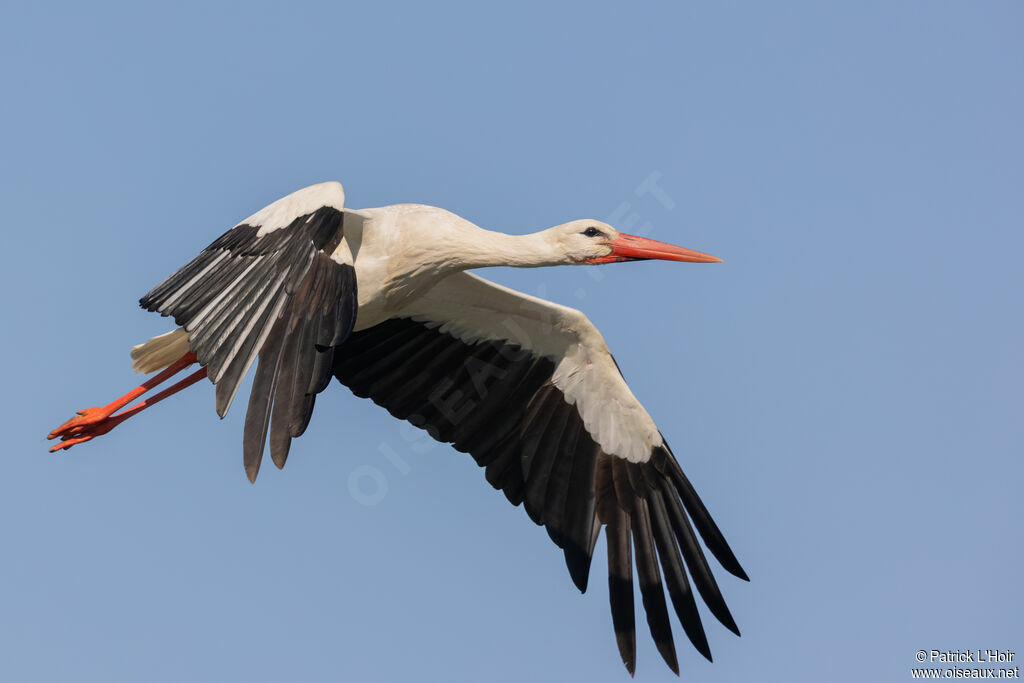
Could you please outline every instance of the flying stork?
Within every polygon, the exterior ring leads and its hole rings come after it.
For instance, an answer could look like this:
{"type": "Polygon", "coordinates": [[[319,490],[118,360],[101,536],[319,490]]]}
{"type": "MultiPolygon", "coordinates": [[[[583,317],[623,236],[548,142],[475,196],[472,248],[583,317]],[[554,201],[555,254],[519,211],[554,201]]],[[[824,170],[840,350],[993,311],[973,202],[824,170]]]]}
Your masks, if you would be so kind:
{"type": "Polygon", "coordinates": [[[343,185],[330,181],[293,192],[240,222],[139,300],[144,309],[172,317],[179,327],[131,349],[135,371],[159,374],[111,404],[84,410],[49,434],[55,452],[95,438],[141,410],[206,377],[214,384],[217,414],[225,416],[249,367],[258,359],[244,424],[243,461],[250,482],[256,479],[267,440],[274,465],[284,467],[291,443],[308,425],[316,398],[333,376],[352,391],[476,459],[490,483],[546,530],[563,552],[570,576],[580,591],[586,591],[592,554],[602,526],[606,532],[611,612],[618,648],[629,673],[635,671],[634,560],[649,628],[662,658],[676,674],[678,669],[663,582],[685,633],[700,653],[712,660],[688,574],[713,616],[739,636],[696,535],[728,573],[749,580],[648,413],[630,391],[600,333],[581,312],[495,284],[467,271],[490,266],[536,267],[655,259],[689,262],[718,262],[715,256],[620,232],[598,220],[577,220],[528,235],[510,235],[486,230],[444,209],[411,203],[361,210],[345,209],[343,185]],[[164,391],[125,409],[133,400],[196,362],[200,369],[164,391]]]}

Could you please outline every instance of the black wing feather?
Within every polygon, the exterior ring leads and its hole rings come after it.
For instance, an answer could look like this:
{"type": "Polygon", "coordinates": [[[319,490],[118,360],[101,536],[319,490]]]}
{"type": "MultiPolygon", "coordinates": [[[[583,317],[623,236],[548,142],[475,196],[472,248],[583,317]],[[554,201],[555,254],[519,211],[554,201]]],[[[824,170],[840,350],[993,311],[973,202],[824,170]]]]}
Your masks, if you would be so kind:
{"type": "Polygon", "coordinates": [[[654,545],[654,541],[647,500],[643,499],[636,500],[635,512],[632,516],[632,530],[636,545],[636,558],[640,589],[650,631],[660,653],[668,666],[678,675],[679,672],[669,617],[654,545]]]}
{"type": "Polygon", "coordinates": [[[699,652],[711,661],[712,657],[699,612],[685,572],[677,541],[670,528],[661,494],[655,490],[650,500],[650,511],[656,545],[669,593],[678,618],[691,642],[699,652]]]}
{"type": "Polygon", "coordinates": [[[635,674],[636,654],[635,615],[629,514],[623,509],[616,507],[605,521],[608,547],[609,595],[613,624],[618,648],[623,661],[630,674],[635,674]]]}
{"type": "Polygon", "coordinates": [[[266,443],[274,396],[278,379],[283,339],[282,321],[279,320],[260,352],[260,356],[250,395],[243,433],[243,464],[250,482],[255,482],[266,443]]]}

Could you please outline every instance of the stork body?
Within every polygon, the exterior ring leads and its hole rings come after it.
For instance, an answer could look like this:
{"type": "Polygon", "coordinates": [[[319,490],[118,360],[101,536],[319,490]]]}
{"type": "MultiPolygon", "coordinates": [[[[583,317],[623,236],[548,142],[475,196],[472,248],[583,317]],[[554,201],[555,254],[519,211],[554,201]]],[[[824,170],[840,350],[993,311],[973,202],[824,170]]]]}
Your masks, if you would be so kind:
{"type": "Polygon", "coordinates": [[[634,671],[633,547],[648,624],[662,657],[678,673],[662,578],[685,632],[700,652],[711,657],[686,570],[715,617],[738,634],[696,536],[733,575],[747,578],[650,416],[629,390],[600,333],[581,312],[491,283],[466,271],[489,266],[531,267],[647,259],[712,262],[716,257],[622,233],[597,220],[576,221],[518,237],[487,231],[441,208],[408,204],[361,210],[345,209],[342,185],[324,182],[288,195],[239,223],[141,299],[142,307],[174,318],[179,327],[132,349],[135,369],[161,374],[110,405],[83,411],[49,435],[62,440],[52,451],[91,440],[144,408],[207,376],[215,386],[217,412],[226,414],[247,371],[258,360],[245,420],[243,454],[247,476],[254,482],[267,444],[275,465],[283,468],[293,439],[303,433],[312,415],[315,397],[333,378],[475,459],[486,471],[487,480],[540,524],[563,551],[572,580],[585,591],[593,548],[603,527],[607,532],[612,613],[620,652],[629,671],[634,671]],[[134,399],[196,361],[201,370],[149,400],[117,413],[134,399]]]}

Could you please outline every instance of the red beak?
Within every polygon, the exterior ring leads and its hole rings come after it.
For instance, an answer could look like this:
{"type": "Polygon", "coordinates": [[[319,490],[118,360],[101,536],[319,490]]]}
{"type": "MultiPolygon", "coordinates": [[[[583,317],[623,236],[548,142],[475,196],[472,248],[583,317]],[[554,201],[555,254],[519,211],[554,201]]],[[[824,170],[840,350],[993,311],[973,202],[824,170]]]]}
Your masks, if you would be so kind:
{"type": "Polygon", "coordinates": [[[612,252],[607,256],[590,259],[587,263],[601,264],[606,263],[639,260],[655,259],[672,261],[705,263],[722,262],[720,258],[697,251],[654,240],[628,234],[620,233],[618,237],[611,241],[612,252]]]}

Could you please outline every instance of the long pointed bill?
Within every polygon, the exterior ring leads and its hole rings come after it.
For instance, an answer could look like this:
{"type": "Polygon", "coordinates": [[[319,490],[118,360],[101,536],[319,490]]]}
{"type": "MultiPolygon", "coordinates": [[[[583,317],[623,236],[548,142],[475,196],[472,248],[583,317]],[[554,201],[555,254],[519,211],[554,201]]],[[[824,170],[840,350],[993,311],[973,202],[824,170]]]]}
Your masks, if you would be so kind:
{"type": "Polygon", "coordinates": [[[611,241],[613,251],[607,256],[590,259],[588,263],[602,264],[606,263],[639,260],[653,259],[684,262],[708,263],[721,262],[720,258],[697,251],[642,237],[621,233],[618,237],[611,241]]]}

